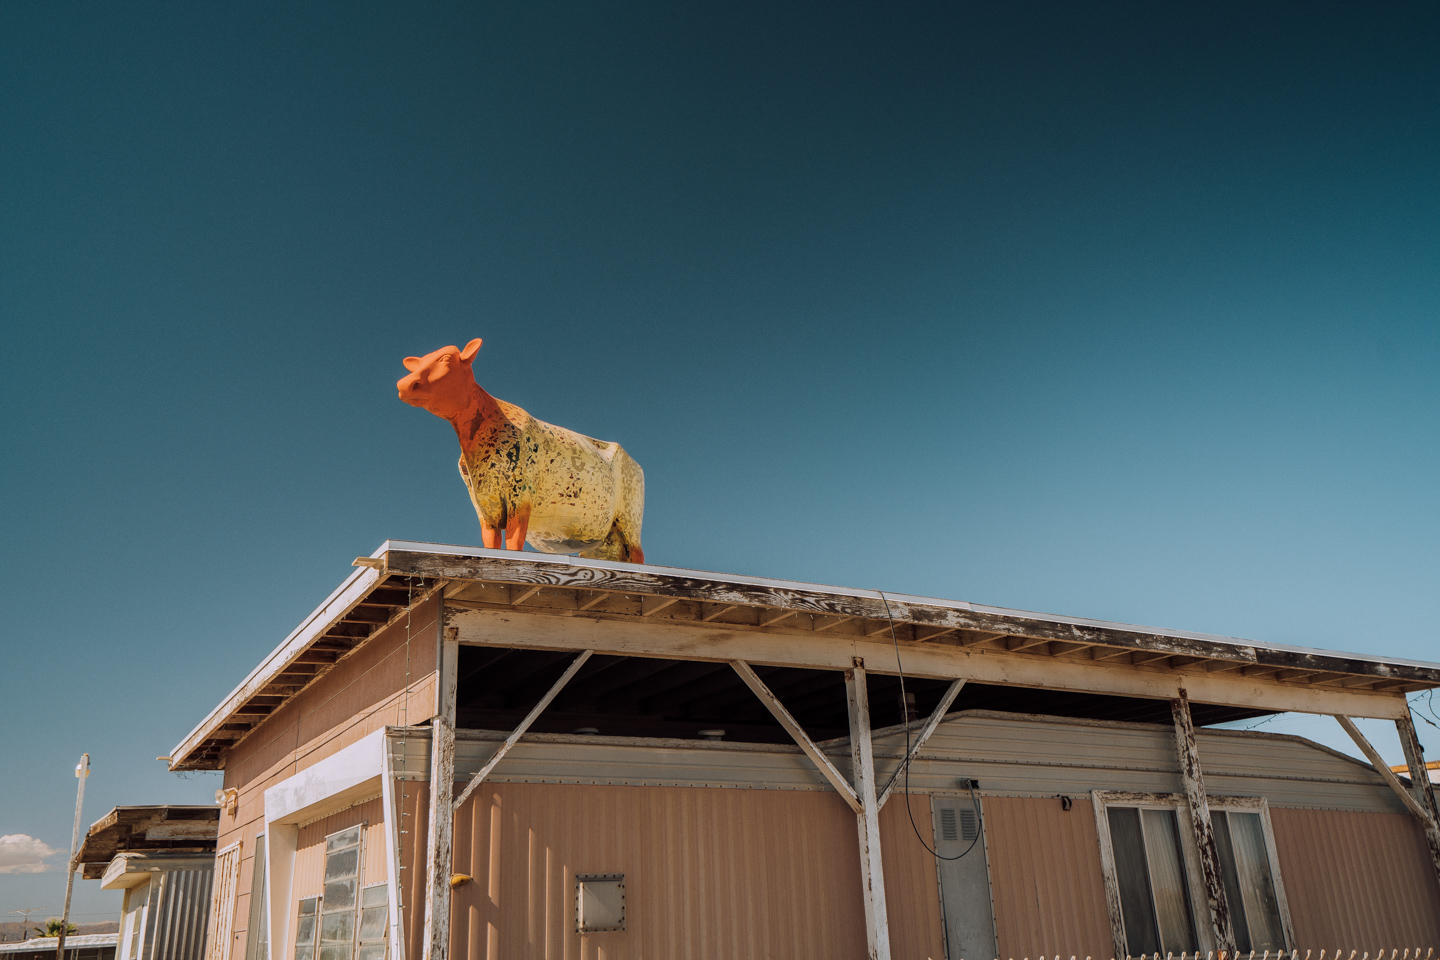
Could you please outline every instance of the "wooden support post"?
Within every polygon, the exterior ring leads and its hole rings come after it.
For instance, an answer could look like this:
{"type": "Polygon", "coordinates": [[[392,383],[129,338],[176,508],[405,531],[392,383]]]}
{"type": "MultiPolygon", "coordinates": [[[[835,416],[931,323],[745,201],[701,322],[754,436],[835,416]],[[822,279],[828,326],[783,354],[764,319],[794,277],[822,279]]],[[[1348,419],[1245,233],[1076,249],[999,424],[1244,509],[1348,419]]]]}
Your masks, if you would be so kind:
{"type": "Polygon", "coordinates": [[[858,813],[862,810],[859,799],[855,791],[824,754],[817,747],[794,718],[746,662],[737,660],[731,662],[732,667],[791,736],[851,808],[858,813]]]}
{"type": "Polygon", "coordinates": [[[1411,779],[1411,791],[1426,814],[1425,824],[1427,841],[1434,869],[1440,877],[1440,809],[1425,761],[1424,753],[1412,719],[1408,716],[1395,721],[1411,779]]]}
{"type": "Polygon", "coordinates": [[[1198,851],[1215,948],[1234,955],[1235,943],[1232,921],[1223,883],[1223,876],[1200,763],[1187,692],[1181,687],[1178,697],[1171,701],[1175,741],[1192,833],[1198,851]]]}
{"type": "Polygon", "coordinates": [[[891,955],[887,908],[882,864],[878,816],[879,808],[876,792],[866,677],[863,658],[855,657],[852,669],[845,672],[855,786],[861,805],[857,820],[864,910],[869,960],[890,960],[891,955]]]}
{"type": "Polygon", "coordinates": [[[472,778],[452,804],[453,810],[458,810],[471,795],[482,783],[552,701],[592,655],[594,651],[588,650],[581,653],[501,745],[496,752],[472,778]]]}
{"type": "Polygon", "coordinates": [[[924,726],[912,742],[907,754],[891,776],[878,797],[878,806],[882,808],[904,775],[906,767],[910,764],[941,722],[966,682],[962,679],[954,681],[946,691],[924,726]]]}
{"type": "Polygon", "coordinates": [[[450,936],[451,874],[453,863],[453,791],[458,652],[458,635],[456,629],[444,627],[443,607],[437,614],[441,636],[439,644],[438,709],[432,721],[432,739],[428,831],[422,960],[447,960],[450,936]]]}
{"type": "MultiPolygon", "coordinates": [[[[1376,771],[1398,796],[1412,814],[1420,821],[1425,833],[1434,868],[1440,877],[1440,826],[1432,814],[1434,803],[1432,791],[1430,804],[1425,805],[1401,783],[1377,751],[1364,736],[1349,717],[1341,715],[1334,716],[1369,760],[1376,771]]],[[[1412,783],[1417,771],[1409,748],[1406,748],[1407,759],[1411,764],[1412,783]]],[[[1420,754],[1419,776],[1429,778],[1423,766],[1423,754],[1420,754]]],[[[1407,739],[1402,729],[1401,735],[1402,747],[1407,739]]],[[[1419,755],[1418,739],[1414,745],[1415,752],[1419,755]]],[[[1415,736],[1412,724],[1409,731],[1411,737],[1415,736]]]]}

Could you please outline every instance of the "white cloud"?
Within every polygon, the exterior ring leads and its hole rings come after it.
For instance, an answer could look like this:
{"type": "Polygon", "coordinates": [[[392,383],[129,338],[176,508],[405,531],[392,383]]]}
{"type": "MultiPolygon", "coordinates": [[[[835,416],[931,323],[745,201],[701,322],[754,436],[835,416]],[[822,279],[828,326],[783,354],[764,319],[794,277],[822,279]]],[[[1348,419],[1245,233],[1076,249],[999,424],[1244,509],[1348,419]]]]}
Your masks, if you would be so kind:
{"type": "Polygon", "coordinates": [[[0,874],[31,874],[44,872],[49,869],[49,865],[43,861],[61,851],[50,847],[42,841],[24,834],[0,835],[0,874]]]}

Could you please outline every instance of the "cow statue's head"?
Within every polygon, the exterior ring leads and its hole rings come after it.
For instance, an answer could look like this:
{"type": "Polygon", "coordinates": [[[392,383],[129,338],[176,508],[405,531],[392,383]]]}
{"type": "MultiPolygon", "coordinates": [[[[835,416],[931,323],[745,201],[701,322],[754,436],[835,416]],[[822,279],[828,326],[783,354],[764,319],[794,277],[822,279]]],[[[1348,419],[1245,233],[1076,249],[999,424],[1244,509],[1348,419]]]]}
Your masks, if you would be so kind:
{"type": "Polygon", "coordinates": [[[477,388],[472,369],[472,362],[482,344],[482,339],[473,339],[463,349],[453,346],[447,346],[421,357],[407,357],[401,362],[410,373],[397,382],[399,398],[408,404],[419,407],[447,419],[452,419],[462,415],[473,406],[477,388]]]}

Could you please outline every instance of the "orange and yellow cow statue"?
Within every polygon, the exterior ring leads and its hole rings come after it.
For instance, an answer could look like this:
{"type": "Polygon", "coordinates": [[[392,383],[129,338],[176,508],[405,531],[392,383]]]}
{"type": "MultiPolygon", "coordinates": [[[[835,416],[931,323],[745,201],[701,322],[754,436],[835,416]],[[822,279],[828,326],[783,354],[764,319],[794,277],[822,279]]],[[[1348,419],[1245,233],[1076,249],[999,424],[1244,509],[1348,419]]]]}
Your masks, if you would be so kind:
{"type": "Polygon", "coordinates": [[[460,471],[478,515],[485,547],[520,550],[527,541],[537,550],[549,553],[577,553],[583,557],[644,563],[641,535],[644,498],[643,469],[616,443],[599,441],[536,419],[517,406],[489,396],[475,381],[471,365],[483,341],[475,338],[463,350],[450,345],[422,357],[407,357],[402,362],[410,374],[397,382],[400,400],[444,418],[454,427],[461,446],[460,471]]]}

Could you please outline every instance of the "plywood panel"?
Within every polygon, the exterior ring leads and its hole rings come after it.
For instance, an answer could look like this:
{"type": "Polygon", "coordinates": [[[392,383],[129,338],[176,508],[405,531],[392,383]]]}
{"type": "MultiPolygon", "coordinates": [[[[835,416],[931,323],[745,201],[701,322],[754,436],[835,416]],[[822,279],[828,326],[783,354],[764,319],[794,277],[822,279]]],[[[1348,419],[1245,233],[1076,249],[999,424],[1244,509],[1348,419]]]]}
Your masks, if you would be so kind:
{"type": "Polygon", "coordinates": [[[1303,949],[1363,950],[1440,946],[1440,891],[1419,826],[1409,814],[1271,808],[1270,813],[1280,866],[1298,946],[1303,949]]]}
{"type": "Polygon", "coordinates": [[[981,803],[994,900],[1000,957],[1071,956],[1111,957],[1113,949],[1105,900],[1098,839],[1090,802],[1083,797],[1065,812],[1059,799],[985,797],[981,803]]]}
{"type": "MultiPolygon", "coordinates": [[[[860,959],[865,954],[855,817],[834,794],[747,790],[547,784],[498,784],[480,789],[456,817],[456,871],[474,876],[475,882],[456,889],[451,951],[474,959],[541,958],[693,960],[741,957],[860,959]],[[577,873],[625,873],[627,930],[583,935],[574,932],[574,878],[577,873]]],[[[895,871],[902,887],[923,886],[916,872],[897,862],[895,871]]],[[[933,956],[933,929],[923,952],[897,951],[897,960],[933,956]]]]}

